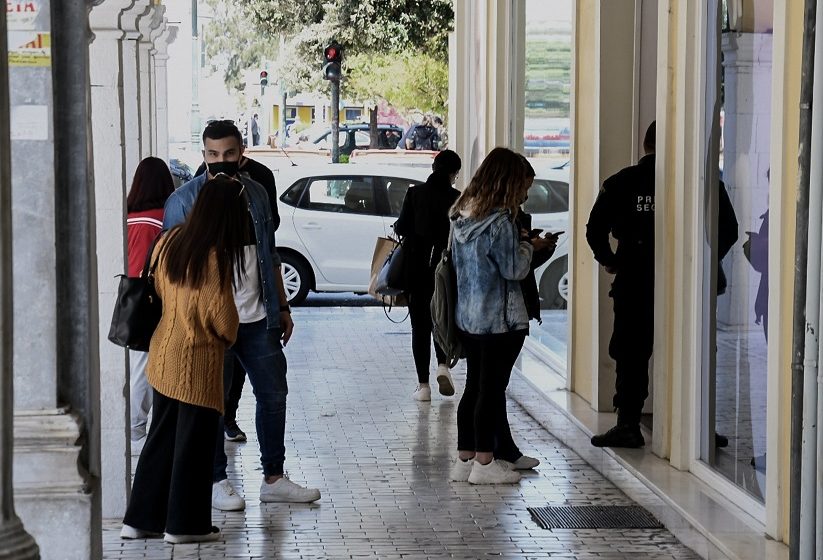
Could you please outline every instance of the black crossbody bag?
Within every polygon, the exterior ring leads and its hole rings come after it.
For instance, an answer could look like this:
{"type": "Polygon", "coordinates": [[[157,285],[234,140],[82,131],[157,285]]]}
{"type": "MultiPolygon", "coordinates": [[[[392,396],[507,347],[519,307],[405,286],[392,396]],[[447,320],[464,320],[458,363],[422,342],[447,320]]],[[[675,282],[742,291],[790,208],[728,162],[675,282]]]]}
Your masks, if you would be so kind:
{"type": "Polygon", "coordinates": [[[133,278],[121,274],[117,297],[114,307],[111,326],[108,336],[109,340],[120,346],[139,351],[148,351],[151,338],[160,320],[162,313],[162,302],[155,289],[154,282],[154,274],[160,258],[159,253],[152,264],[151,259],[156,245],[162,234],[158,234],[148,252],[144,266],[139,277],[133,278]]]}

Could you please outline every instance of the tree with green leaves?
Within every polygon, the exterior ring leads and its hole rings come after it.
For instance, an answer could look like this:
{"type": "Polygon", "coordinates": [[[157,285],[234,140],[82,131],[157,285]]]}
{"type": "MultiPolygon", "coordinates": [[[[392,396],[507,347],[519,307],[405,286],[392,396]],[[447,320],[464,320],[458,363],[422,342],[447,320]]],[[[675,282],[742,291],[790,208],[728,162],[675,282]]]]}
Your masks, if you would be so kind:
{"type": "Polygon", "coordinates": [[[237,8],[242,2],[226,2],[222,0],[207,0],[207,4],[213,11],[214,16],[211,23],[206,27],[203,37],[210,68],[213,72],[223,69],[226,87],[230,91],[241,91],[246,87],[244,74],[247,69],[259,67],[264,61],[277,59],[278,45],[276,41],[264,40],[256,30],[254,22],[246,11],[237,8]]]}
{"type": "MultiPolygon", "coordinates": [[[[448,94],[448,34],[453,28],[452,0],[268,0],[208,0],[224,6],[211,25],[216,35],[222,33],[217,45],[209,50],[210,54],[223,53],[234,64],[260,65],[272,53],[279,50],[269,67],[274,75],[283,82],[289,92],[326,90],[320,71],[323,48],[333,39],[344,45],[344,68],[343,95],[348,98],[369,103],[373,130],[373,141],[376,141],[376,103],[382,99],[403,110],[416,110],[444,113],[448,94]],[[232,58],[232,44],[238,41],[231,37],[237,30],[247,38],[239,45],[241,53],[232,58]],[[282,49],[276,49],[282,36],[284,40],[282,49]],[[227,28],[240,25],[232,32],[227,28]],[[241,31],[252,28],[251,34],[241,31]],[[251,43],[263,43],[255,47],[251,43]]],[[[227,68],[227,83],[235,83],[227,68]]]]}

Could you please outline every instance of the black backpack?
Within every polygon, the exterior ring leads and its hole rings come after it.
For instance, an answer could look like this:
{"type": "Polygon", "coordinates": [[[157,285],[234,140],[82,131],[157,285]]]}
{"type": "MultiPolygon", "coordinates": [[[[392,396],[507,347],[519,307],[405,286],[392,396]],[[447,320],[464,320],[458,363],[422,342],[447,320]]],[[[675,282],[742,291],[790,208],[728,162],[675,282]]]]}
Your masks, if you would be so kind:
{"type": "Polygon", "coordinates": [[[446,355],[449,368],[454,367],[460,359],[465,357],[464,349],[458,335],[458,330],[455,322],[457,298],[457,281],[451,253],[451,243],[453,235],[453,224],[447,247],[443,252],[441,259],[436,268],[434,279],[434,291],[430,306],[433,326],[432,330],[434,339],[446,355]]]}

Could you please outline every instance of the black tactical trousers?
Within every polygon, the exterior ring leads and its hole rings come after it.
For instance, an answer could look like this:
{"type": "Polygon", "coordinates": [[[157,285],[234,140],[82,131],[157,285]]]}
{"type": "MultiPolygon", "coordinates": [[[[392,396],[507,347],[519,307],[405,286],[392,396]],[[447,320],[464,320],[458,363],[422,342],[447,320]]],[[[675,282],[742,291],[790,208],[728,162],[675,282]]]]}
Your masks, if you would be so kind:
{"type": "Polygon", "coordinates": [[[618,273],[610,293],[614,301],[614,327],[609,346],[609,355],[616,361],[616,388],[613,404],[618,410],[618,424],[638,425],[645,400],[648,396],[649,376],[649,363],[653,348],[654,311],[653,278],[623,273],[618,273]]]}

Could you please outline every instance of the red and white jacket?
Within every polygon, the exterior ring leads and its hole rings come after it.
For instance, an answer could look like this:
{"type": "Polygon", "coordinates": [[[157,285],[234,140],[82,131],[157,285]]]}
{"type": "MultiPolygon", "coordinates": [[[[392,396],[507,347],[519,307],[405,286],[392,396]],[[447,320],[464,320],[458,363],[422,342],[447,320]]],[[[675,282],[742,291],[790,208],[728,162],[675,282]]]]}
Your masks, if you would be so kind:
{"type": "Polygon", "coordinates": [[[162,230],[164,209],[160,208],[149,210],[129,213],[127,219],[128,253],[128,277],[139,277],[145,262],[146,256],[154,240],[162,230]]]}

